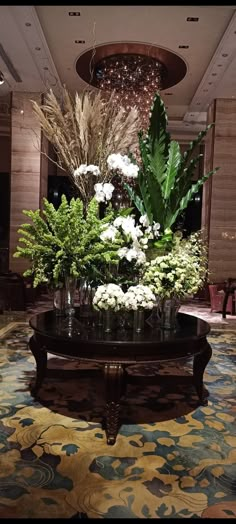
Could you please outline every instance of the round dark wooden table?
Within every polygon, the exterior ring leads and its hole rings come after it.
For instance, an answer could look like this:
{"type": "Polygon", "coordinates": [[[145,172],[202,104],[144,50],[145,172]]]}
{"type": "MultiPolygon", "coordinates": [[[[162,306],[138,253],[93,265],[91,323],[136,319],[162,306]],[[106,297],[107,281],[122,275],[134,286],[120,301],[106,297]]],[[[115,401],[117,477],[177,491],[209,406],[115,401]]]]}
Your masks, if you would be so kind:
{"type": "Polygon", "coordinates": [[[208,323],[196,317],[179,312],[177,327],[173,332],[157,328],[153,329],[146,323],[144,331],[138,334],[131,329],[124,330],[120,329],[110,333],[105,333],[102,327],[89,324],[87,319],[79,314],[79,308],[76,312],[77,324],[68,328],[67,321],[64,317],[58,317],[52,310],[34,315],[29,322],[34,333],[29,342],[29,346],[36,360],[36,377],[35,384],[31,391],[34,396],[36,396],[46,374],[47,368],[47,353],[87,362],[100,363],[103,369],[106,392],[106,427],[107,443],[111,445],[115,443],[119,427],[120,400],[125,391],[127,377],[126,368],[135,364],[152,364],[164,361],[172,361],[193,357],[193,381],[201,404],[206,406],[208,393],[203,383],[203,374],[212,354],[212,350],[206,338],[210,331],[210,327],[208,323]]]}

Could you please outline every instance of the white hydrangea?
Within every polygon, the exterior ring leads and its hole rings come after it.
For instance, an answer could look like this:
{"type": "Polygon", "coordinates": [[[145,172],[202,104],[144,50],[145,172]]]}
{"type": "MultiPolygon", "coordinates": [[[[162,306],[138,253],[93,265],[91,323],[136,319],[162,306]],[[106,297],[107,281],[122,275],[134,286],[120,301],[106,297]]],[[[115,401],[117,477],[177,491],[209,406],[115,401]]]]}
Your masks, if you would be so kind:
{"type": "Polygon", "coordinates": [[[127,155],[122,155],[120,153],[116,154],[112,154],[108,156],[107,160],[107,164],[110,171],[118,171],[125,176],[132,178],[136,178],[138,175],[138,171],[139,169],[137,165],[132,163],[130,159],[127,155]]]}
{"type": "Polygon", "coordinates": [[[155,306],[156,302],[156,298],[154,294],[151,289],[147,286],[139,284],[141,285],[133,286],[129,287],[127,291],[124,296],[124,302],[126,310],[138,310],[151,309],[155,306]]]}
{"type": "Polygon", "coordinates": [[[124,305],[124,293],[119,285],[111,283],[99,286],[96,291],[93,300],[93,305],[95,309],[100,310],[106,310],[111,309],[115,311],[119,311],[124,305]]]}

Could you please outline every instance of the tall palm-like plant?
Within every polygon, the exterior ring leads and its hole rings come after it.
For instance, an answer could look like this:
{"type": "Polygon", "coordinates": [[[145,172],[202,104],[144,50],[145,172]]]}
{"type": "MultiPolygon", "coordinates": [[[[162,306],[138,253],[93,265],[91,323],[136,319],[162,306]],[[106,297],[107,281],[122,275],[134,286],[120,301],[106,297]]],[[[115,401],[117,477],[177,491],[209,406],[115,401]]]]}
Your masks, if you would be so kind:
{"type": "Polygon", "coordinates": [[[125,186],[132,200],[142,215],[146,213],[150,222],[160,222],[162,232],[164,232],[172,227],[180,213],[185,209],[194,195],[209,177],[215,173],[219,168],[216,168],[208,173],[203,175],[196,183],[192,184],[192,177],[194,169],[199,162],[202,156],[200,153],[193,157],[194,152],[213,124],[208,125],[205,130],[200,132],[195,140],[191,141],[187,150],[181,155],[179,143],[171,138],[167,128],[168,121],[164,104],[159,94],[155,94],[153,106],[151,109],[150,124],[146,133],[139,131],[139,141],[141,161],[141,166],[139,169],[137,189],[132,189],[127,183],[125,186]]]}

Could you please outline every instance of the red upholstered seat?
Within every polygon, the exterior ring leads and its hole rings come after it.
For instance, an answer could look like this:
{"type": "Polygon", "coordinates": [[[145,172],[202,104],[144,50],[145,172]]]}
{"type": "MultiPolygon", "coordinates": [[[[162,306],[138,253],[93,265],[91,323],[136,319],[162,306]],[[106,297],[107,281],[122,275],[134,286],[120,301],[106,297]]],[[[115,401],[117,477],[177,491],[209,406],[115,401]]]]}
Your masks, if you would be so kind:
{"type": "MultiPolygon", "coordinates": [[[[222,285],[218,284],[212,284],[210,285],[209,286],[210,299],[211,307],[211,312],[222,312],[225,293],[226,292],[222,289],[223,287],[223,283],[222,285]]],[[[228,298],[226,312],[229,313],[233,314],[233,298],[231,294],[228,298]]]]}

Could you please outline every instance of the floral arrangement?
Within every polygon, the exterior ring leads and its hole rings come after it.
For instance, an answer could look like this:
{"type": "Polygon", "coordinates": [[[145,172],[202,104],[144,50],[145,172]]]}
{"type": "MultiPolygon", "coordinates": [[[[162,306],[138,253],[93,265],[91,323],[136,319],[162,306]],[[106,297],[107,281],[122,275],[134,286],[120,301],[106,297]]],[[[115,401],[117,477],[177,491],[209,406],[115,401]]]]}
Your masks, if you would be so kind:
{"type": "Polygon", "coordinates": [[[98,287],[93,302],[95,309],[113,309],[117,311],[123,306],[124,292],[118,284],[122,283],[125,290],[129,287],[125,297],[125,306],[131,309],[152,308],[154,294],[162,298],[181,297],[196,293],[203,283],[206,275],[206,252],[198,234],[187,239],[177,236],[174,232],[176,220],[202,185],[218,168],[204,175],[196,182],[192,183],[192,174],[202,155],[194,155],[195,150],[209,130],[210,125],[192,141],[185,153],[181,155],[179,143],[171,139],[167,129],[167,117],[165,107],[159,94],[156,94],[150,114],[150,124],[147,130],[137,133],[138,117],[136,109],[132,109],[128,114],[118,107],[113,95],[105,102],[100,93],[84,92],[79,96],[77,92],[73,99],[64,87],[60,104],[51,90],[47,95],[42,106],[33,101],[33,107],[45,135],[55,148],[59,166],[68,172],[81,198],[73,199],[69,205],[64,196],[58,211],[44,199],[43,218],[38,211],[23,211],[31,219],[31,224],[24,224],[19,231],[23,236],[19,241],[25,245],[18,248],[15,256],[22,256],[30,259],[31,267],[25,274],[34,276],[34,285],[47,281],[55,284],[64,280],[66,275],[86,278],[103,285],[98,287]],[[134,207],[121,210],[114,211],[109,203],[113,196],[116,176],[120,180],[134,207]],[[101,219],[99,212],[99,203],[105,203],[105,216],[101,219]],[[112,275],[111,266],[118,267],[117,273],[112,275]]]}
{"type": "Polygon", "coordinates": [[[110,283],[108,284],[99,286],[96,291],[93,300],[93,305],[96,310],[106,310],[111,309],[115,311],[119,311],[123,307],[124,301],[124,293],[119,285],[110,283]]]}
{"type": "Polygon", "coordinates": [[[125,245],[118,250],[118,255],[121,259],[125,259],[129,262],[134,261],[135,265],[140,266],[146,262],[146,257],[145,252],[148,248],[148,244],[150,240],[157,239],[159,235],[160,224],[154,223],[151,227],[146,215],[140,217],[138,226],[136,223],[135,218],[129,215],[130,216],[119,216],[111,223],[106,224],[100,238],[104,241],[111,242],[119,240],[125,245]]]}
{"type": "MultiPolygon", "coordinates": [[[[51,89],[45,96],[45,102],[41,105],[32,100],[33,110],[38,119],[45,137],[52,143],[57,155],[57,165],[68,173],[86,208],[94,193],[94,183],[108,183],[113,177],[114,160],[112,156],[114,152],[125,154],[130,151],[134,152],[138,144],[137,135],[139,119],[137,110],[133,108],[127,113],[117,103],[113,92],[108,99],[104,99],[100,91],[94,92],[86,90],[72,97],[64,86],[61,93],[61,100],[59,101],[51,89]]],[[[129,160],[127,156],[125,160],[120,161],[118,168],[126,165],[126,169],[133,173],[133,169],[129,167],[129,160]]]]}
{"type": "Polygon", "coordinates": [[[124,296],[124,303],[125,309],[130,310],[143,310],[147,309],[152,310],[156,302],[156,298],[154,294],[148,286],[143,285],[139,284],[140,285],[129,287],[127,291],[124,296]]]}
{"type": "Polygon", "coordinates": [[[24,276],[33,276],[34,287],[41,283],[47,283],[54,287],[64,283],[66,276],[93,278],[95,276],[100,279],[104,278],[105,268],[108,264],[118,264],[118,250],[122,244],[118,239],[109,245],[101,240],[100,236],[104,227],[114,216],[114,211],[110,209],[102,220],[98,217],[98,204],[94,199],[89,203],[86,217],[83,212],[83,201],[73,198],[69,204],[63,194],[61,204],[57,210],[44,198],[43,219],[40,215],[40,211],[23,210],[23,212],[32,222],[23,224],[18,232],[22,235],[19,240],[21,246],[18,246],[14,257],[24,257],[30,261],[31,267],[24,272],[24,276]]]}
{"type": "Polygon", "coordinates": [[[149,286],[158,297],[163,298],[172,298],[174,297],[181,298],[187,295],[194,294],[203,286],[206,274],[206,248],[199,234],[195,234],[184,240],[179,239],[176,244],[173,250],[165,255],[159,256],[147,263],[143,278],[143,283],[149,286]]]}

